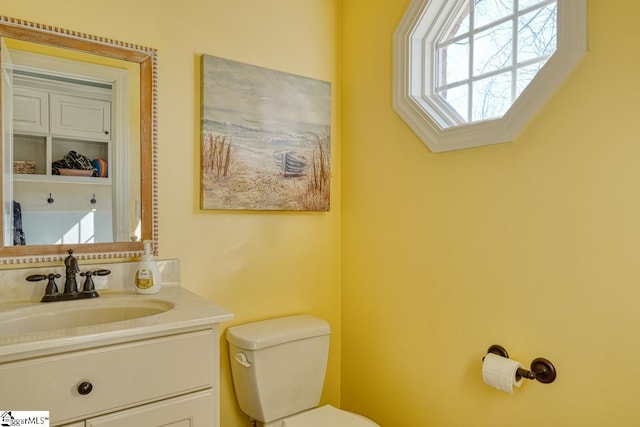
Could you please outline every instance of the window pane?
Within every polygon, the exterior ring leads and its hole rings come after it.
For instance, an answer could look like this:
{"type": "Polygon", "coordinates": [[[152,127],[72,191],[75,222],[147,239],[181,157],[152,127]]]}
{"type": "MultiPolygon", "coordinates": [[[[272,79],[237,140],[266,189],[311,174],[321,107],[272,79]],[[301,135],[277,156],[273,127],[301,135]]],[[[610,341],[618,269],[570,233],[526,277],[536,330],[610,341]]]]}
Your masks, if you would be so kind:
{"type": "Polygon", "coordinates": [[[474,19],[474,28],[478,28],[496,21],[513,13],[513,0],[475,0],[474,19]]]}
{"type": "Polygon", "coordinates": [[[438,86],[441,86],[468,79],[469,70],[469,39],[464,39],[458,42],[453,43],[438,50],[439,71],[438,86]]]}
{"type": "Polygon", "coordinates": [[[450,107],[460,115],[463,121],[467,122],[469,120],[468,115],[469,96],[468,89],[468,85],[464,84],[438,93],[439,96],[450,105],[450,107]]]}
{"type": "Polygon", "coordinates": [[[518,41],[518,62],[522,62],[528,60],[552,54],[556,50],[557,44],[557,6],[553,4],[533,11],[524,15],[519,18],[518,41]]]}
{"type": "Polygon", "coordinates": [[[518,5],[519,10],[523,10],[537,5],[543,2],[543,0],[519,0],[519,7],[518,5]]]}
{"type": "Polygon", "coordinates": [[[511,72],[507,72],[474,82],[473,87],[472,107],[473,121],[481,120],[500,117],[509,109],[512,103],[511,90],[511,72]]]}
{"type": "Polygon", "coordinates": [[[516,98],[519,97],[522,92],[529,84],[534,78],[540,69],[542,68],[546,61],[542,61],[535,64],[520,68],[517,70],[516,87],[516,98]]]}
{"type": "Polygon", "coordinates": [[[436,75],[432,77],[436,94],[456,112],[463,121],[472,122],[502,117],[517,97],[524,91],[547,60],[557,50],[557,1],[537,0],[464,0],[443,31],[436,50],[436,75]],[[514,13],[516,3],[519,10],[526,10],[525,14],[514,13]],[[475,31],[469,28],[472,20],[475,31]],[[515,31],[517,36],[517,42],[513,39],[515,31]]]}
{"type": "Polygon", "coordinates": [[[447,28],[442,38],[442,41],[450,40],[456,37],[469,32],[470,30],[470,4],[467,0],[458,13],[447,28]]]}
{"type": "Polygon", "coordinates": [[[474,76],[479,76],[486,73],[507,67],[512,66],[512,60],[513,56],[512,49],[512,20],[488,29],[474,36],[474,49],[473,70],[474,76]]]}

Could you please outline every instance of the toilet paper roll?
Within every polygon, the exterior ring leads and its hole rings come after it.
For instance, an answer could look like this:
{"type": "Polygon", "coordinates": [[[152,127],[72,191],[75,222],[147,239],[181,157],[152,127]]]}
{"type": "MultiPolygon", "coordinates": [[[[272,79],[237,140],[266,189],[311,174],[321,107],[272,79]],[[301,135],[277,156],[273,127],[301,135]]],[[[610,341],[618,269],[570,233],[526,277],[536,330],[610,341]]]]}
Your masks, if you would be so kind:
{"type": "Polygon", "coordinates": [[[519,387],[522,383],[522,378],[516,381],[516,375],[517,369],[523,367],[522,363],[491,353],[490,353],[485,356],[483,363],[482,370],[483,381],[487,384],[497,389],[513,394],[513,386],[519,387]]]}

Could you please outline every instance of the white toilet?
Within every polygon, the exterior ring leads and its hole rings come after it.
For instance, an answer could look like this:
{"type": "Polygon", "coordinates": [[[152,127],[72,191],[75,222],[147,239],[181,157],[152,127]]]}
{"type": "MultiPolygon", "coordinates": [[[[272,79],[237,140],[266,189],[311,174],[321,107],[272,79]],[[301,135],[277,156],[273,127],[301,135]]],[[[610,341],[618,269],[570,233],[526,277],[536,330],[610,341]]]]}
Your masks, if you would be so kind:
{"type": "Polygon", "coordinates": [[[265,427],[374,427],[379,425],[364,417],[326,405],[318,408],[324,382],[328,356],[330,327],[326,321],[309,315],[299,315],[273,319],[230,327],[226,334],[230,352],[232,377],[239,406],[245,414],[265,427]]]}

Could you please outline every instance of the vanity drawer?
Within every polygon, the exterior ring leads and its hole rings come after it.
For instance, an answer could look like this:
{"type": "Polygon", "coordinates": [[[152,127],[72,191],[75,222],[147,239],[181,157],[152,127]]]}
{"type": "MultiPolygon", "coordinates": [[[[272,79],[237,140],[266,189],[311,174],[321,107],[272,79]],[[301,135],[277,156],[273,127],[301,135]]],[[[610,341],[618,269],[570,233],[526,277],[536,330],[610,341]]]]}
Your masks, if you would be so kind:
{"type": "Polygon", "coordinates": [[[91,349],[0,365],[0,401],[3,407],[14,410],[48,410],[53,424],[66,422],[170,397],[196,390],[214,387],[214,369],[217,365],[217,343],[213,329],[201,331],[91,349]],[[81,383],[90,383],[90,387],[85,384],[84,390],[87,394],[82,394],[81,383]]]}

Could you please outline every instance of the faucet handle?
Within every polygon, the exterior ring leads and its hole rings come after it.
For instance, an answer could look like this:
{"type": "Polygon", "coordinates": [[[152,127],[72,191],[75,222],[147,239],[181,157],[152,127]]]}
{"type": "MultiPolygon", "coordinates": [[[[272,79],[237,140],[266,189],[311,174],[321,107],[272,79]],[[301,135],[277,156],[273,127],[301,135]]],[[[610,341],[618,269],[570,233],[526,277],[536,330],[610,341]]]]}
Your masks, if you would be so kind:
{"type": "Polygon", "coordinates": [[[83,290],[82,292],[84,297],[97,297],[99,296],[95,288],[92,276],[95,273],[91,271],[80,273],[80,276],[86,277],[83,286],[83,290]]]}
{"type": "Polygon", "coordinates": [[[41,302],[50,302],[56,300],[59,292],[55,279],[62,276],[58,274],[51,273],[47,275],[41,274],[36,274],[28,276],[25,280],[33,282],[44,280],[48,280],[48,282],[45,290],[45,294],[41,300],[41,302]]]}
{"type": "Polygon", "coordinates": [[[79,274],[81,276],[86,278],[83,285],[83,291],[84,297],[98,297],[99,295],[95,288],[94,282],[92,276],[104,276],[110,274],[110,270],[104,269],[101,269],[93,271],[87,271],[79,274]]]}
{"type": "Polygon", "coordinates": [[[105,276],[110,274],[111,272],[110,270],[106,269],[100,269],[93,272],[94,277],[95,276],[105,276]]]}

